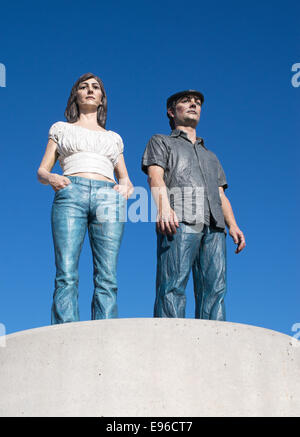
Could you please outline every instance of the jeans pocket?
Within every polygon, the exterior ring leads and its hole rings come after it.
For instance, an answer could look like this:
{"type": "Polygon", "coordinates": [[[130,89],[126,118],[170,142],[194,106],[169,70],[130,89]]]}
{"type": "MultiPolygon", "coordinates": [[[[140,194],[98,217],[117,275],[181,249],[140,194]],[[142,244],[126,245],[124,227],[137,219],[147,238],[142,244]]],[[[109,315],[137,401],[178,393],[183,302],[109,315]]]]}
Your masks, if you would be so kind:
{"type": "Polygon", "coordinates": [[[55,192],[55,196],[56,196],[61,193],[66,191],[72,184],[72,182],[69,183],[71,184],[69,184],[65,187],[62,188],[55,192]]]}

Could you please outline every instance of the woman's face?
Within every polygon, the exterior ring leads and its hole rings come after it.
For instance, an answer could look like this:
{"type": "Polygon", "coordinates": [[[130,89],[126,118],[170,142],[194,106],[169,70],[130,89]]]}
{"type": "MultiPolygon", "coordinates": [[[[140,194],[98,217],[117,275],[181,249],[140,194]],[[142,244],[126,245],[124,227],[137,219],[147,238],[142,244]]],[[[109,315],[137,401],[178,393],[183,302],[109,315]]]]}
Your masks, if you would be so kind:
{"type": "Polygon", "coordinates": [[[85,107],[89,106],[97,108],[101,105],[102,101],[102,92],[100,86],[98,82],[95,78],[91,78],[80,83],[77,92],[77,103],[79,107],[85,107]]]}

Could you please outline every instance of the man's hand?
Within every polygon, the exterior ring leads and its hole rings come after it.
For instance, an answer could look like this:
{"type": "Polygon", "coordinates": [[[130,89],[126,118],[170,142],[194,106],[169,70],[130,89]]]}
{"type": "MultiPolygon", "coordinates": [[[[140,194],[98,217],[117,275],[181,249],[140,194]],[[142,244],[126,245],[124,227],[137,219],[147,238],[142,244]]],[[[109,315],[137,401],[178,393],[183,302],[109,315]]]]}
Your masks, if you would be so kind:
{"type": "Polygon", "coordinates": [[[157,231],[165,235],[167,234],[171,235],[176,233],[176,230],[179,226],[179,222],[175,212],[170,206],[167,188],[164,181],[164,169],[157,165],[152,165],[148,167],[148,183],[151,189],[151,193],[155,201],[157,208],[158,212],[157,216],[156,227],[157,231]]]}
{"type": "Polygon", "coordinates": [[[165,235],[167,234],[171,235],[176,233],[177,232],[176,228],[180,226],[179,225],[178,219],[174,210],[170,208],[165,212],[162,212],[157,215],[157,230],[161,233],[165,235]]]}
{"type": "Polygon", "coordinates": [[[235,251],[236,255],[237,254],[242,251],[245,247],[246,246],[245,239],[243,232],[238,228],[239,227],[234,225],[229,228],[229,234],[233,239],[234,243],[238,245],[237,249],[235,251]]]}

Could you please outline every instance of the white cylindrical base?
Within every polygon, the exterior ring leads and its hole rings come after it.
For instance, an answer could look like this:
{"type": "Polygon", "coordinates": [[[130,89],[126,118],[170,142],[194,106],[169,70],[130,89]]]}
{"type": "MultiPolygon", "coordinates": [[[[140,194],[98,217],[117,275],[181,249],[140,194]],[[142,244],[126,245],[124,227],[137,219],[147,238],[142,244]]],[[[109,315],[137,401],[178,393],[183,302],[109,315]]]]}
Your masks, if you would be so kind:
{"type": "Polygon", "coordinates": [[[5,347],[0,347],[0,416],[53,416],[180,417],[219,416],[300,416],[300,348],[295,339],[279,332],[247,325],[226,322],[186,319],[138,319],[117,319],[72,323],[39,328],[7,335],[5,347]]]}

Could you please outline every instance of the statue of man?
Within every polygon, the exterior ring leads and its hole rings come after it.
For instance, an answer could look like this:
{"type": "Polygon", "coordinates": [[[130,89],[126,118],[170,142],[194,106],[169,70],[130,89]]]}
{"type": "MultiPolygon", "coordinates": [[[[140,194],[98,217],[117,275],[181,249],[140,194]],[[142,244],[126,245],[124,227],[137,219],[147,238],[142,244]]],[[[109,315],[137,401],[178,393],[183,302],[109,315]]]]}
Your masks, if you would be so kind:
{"type": "Polygon", "coordinates": [[[226,291],[226,225],[230,235],[237,246],[235,253],[241,252],[245,246],[244,234],[237,225],[231,205],[224,192],[227,187],[227,183],[224,171],[216,155],[207,149],[202,138],[195,136],[204,99],[202,92],[191,90],[185,90],[172,95],[167,100],[167,113],[172,131],[170,135],[156,134],[151,137],[146,147],[142,161],[142,169],[148,176],[148,182],[158,210],[156,227],[157,237],[157,260],[156,297],[154,309],[154,317],[185,317],[186,298],[185,291],[191,270],[193,274],[195,301],[195,318],[217,320],[225,320],[225,311],[224,298],[226,291]]]}

